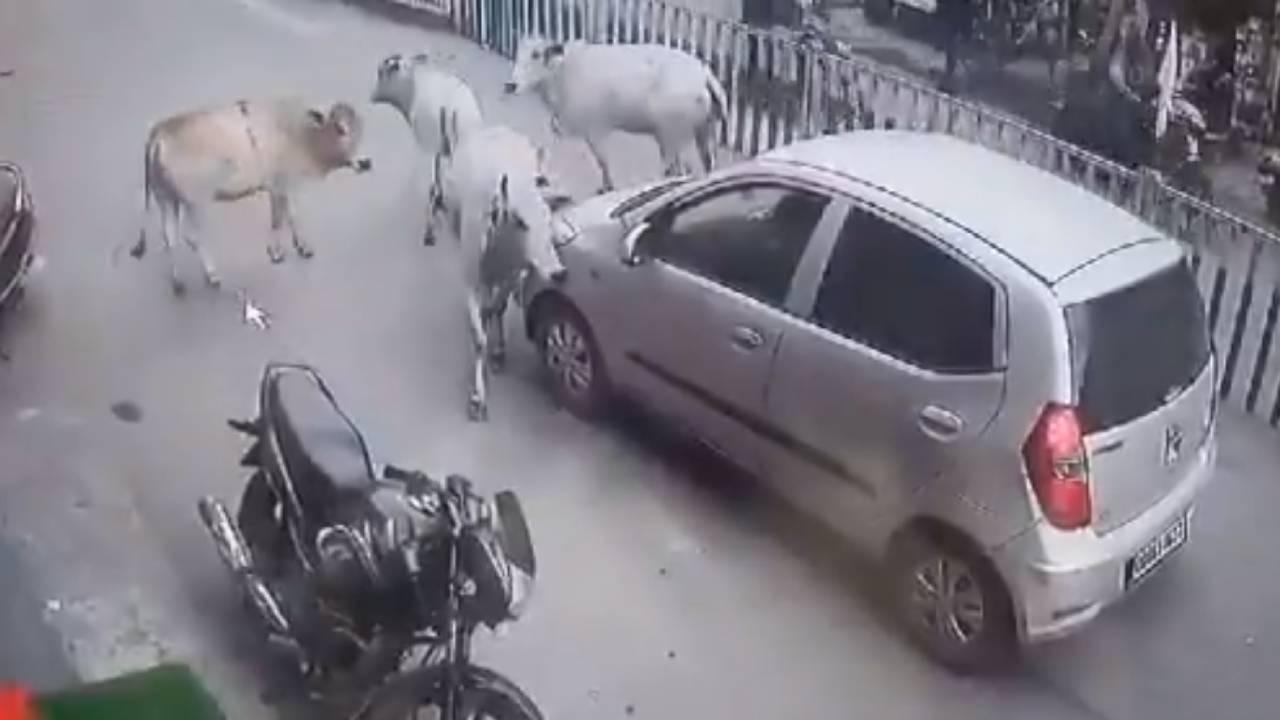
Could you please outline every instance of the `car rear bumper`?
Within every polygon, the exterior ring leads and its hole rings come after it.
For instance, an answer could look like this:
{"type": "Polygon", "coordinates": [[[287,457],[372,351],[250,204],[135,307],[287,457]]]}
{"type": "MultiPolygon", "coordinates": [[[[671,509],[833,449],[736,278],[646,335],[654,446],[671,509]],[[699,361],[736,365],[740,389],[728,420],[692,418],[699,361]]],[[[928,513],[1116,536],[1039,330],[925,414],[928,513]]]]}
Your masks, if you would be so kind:
{"type": "Polygon", "coordinates": [[[1099,615],[1104,608],[1118,601],[1159,571],[1158,567],[1131,587],[1125,587],[1125,564],[1144,546],[1183,515],[1187,515],[1188,533],[1196,496],[1213,475],[1217,450],[1216,438],[1212,436],[1200,449],[1196,464],[1169,494],[1128,523],[1100,536],[1089,531],[1064,533],[1045,526],[1043,522],[992,553],[992,559],[1005,579],[1018,612],[1019,637],[1025,643],[1036,643],[1060,638],[1080,630],[1099,615]]]}

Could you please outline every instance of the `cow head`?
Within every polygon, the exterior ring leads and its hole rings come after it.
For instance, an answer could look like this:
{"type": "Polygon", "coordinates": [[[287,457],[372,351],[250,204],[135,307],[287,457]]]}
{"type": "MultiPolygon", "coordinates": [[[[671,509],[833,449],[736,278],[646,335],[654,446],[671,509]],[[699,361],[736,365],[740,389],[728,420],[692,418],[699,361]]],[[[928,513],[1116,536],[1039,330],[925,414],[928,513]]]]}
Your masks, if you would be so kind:
{"type": "Polygon", "coordinates": [[[353,107],[345,103],[340,102],[334,104],[326,115],[315,109],[309,111],[310,129],[309,139],[312,151],[328,170],[346,167],[361,173],[372,168],[372,163],[368,158],[356,156],[362,137],[363,125],[361,117],[353,107]]]}
{"type": "MultiPolygon", "coordinates": [[[[384,59],[378,67],[376,83],[370,99],[373,104],[386,104],[394,107],[407,117],[414,100],[413,69],[419,62],[417,58],[410,58],[400,54],[394,54],[384,59]]],[[[426,62],[426,56],[422,54],[422,61],[426,62]]]]}
{"type": "Polygon", "coordinates": [[[517,242],[525,263],[542,276],[558,284],[566,280],[567,272],[553,243],[551,212],[532,177],[512,179],[509,174],[502,174],[491,202],[489,216],[491,238],[498,242],[517,242]]]}
{"type": "Polygon", "coordinates": [[[522,93],[541,86],[549,78],[563,58],[565,49],[563,44],[550,41],[537,36],[524,36],[519,41],[511,79],[504,88],[507,93],[522,93]]]}

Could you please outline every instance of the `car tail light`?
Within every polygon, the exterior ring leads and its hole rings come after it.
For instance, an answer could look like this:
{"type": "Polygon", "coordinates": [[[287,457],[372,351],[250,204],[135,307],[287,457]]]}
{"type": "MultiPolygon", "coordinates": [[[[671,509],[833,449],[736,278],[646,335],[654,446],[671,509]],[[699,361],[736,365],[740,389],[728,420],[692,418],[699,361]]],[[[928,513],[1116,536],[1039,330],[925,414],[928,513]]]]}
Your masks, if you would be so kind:
{"type": "Polygon", "coordinates": [[[1050,403],[1043,410],[1023,448],[1024,459],[1029,477],[1043,512],[1050,523],[1059,529],[1078,529],[1088,526],[1092,517],[1091,488],[1082,424],[1075,407],[1050,403]]]}

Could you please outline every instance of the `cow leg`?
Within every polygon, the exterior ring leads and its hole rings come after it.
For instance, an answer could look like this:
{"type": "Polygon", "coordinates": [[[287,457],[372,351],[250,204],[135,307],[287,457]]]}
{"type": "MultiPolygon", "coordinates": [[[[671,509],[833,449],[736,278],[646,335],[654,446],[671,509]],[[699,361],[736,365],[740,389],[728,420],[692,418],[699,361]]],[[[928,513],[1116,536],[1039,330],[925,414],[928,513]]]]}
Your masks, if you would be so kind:
{"type": "Polygon", "coordinates": [[[480,295],[473,289],[468,291],[467,302],[468,315],[472,334],[472,377],[468,405],[468,419],[474,422],[483,422],[487,420],[487,365],[486,361],[487,347],[486,331],[480,295]]]}
{"type": "Polygon", "coordinates": [[[159,203],[160,207],[161,235],[170,269],[172,291],[177,296],[184,296],[186,289],[185,284],[179,279],[173,244],[173,236],[178,232],[178,208],[176,204],[167,199],[159,203]]]}
{"type": "Polygon", "coordinates": [[[656,138],[659,148],[660,157],[664,170],[665,177],[675,177],[683,174],[684,170],[680,157],[680,144],[674,141],[670,138],[660,137],[656,138]]]}
{"type": "Polygon", "coordinates": [[[704,168],[704,172],[709,174],[713,170],[714,162],[714,134],[715,126],[711,123],[707,123],[697,129],[695,133],[695,142],[699,158],[704,168]]]}
{"type": "Polygon", "coordinates": [[[267,253],[271,262],[277,264],[283,262],[285,258],[285,252],[279,241],[279,235],[286,221],[287,209],[287,202],[284,198],[283,194],[273,191],[269,195],[271,218],[271,231],[267,247],[267,253]]]}
{"type": "Polygon", "coordinates": [[[589,149],[597,163],[601,171],[602,177],[602,184],[600,192],[608,192],[614,189],[613,181],[605,158],[599,147],[601,138],[587,134],[584,139],[589,149]]]}
{"type": "Polygon", "coordinates": [[[442,173],[441,165],[443,161],[441,156],[438,152],[432,159],[431,176],[428,194],[428,206],[426,222],[423,240],[423,245],[432,246],[436,244],[437,236],[437,217],[445,208],[441,177],[442,173]]]}
{"type": "Polygon", "coordinates": [[[291,202],[287,194],[281,193],[280,197],[283,203],[283,209],[285,220],[288,226],[293,246],[296,252],[300,257],[305,259],[310,258],[314,255],[313,249],[306,243],[302,239],[296,225],[296,221],[292,211],[291,202]]]}
{"type": "Polygon", "coordinates": [[[178,216],[178,223],[184,242],[198,257],[204,273],[207,284],[215,289],[221,285],[221,280],[212,259],[200,243],[195,237],[195,230],[201,225],[199,212],[193,208],[189,208],[185,214],[186,223],[183,222],[183,213],[179,209],[178,216]]]}
{"type": "Polygon", "coordinates": [[[495,373],[502,373],[506,368],[505,316],[509,297],[509,290],[504,288],[492,304],[487,314],[487,340],[489,347],[488,360],[491,371],[495,373]]]}

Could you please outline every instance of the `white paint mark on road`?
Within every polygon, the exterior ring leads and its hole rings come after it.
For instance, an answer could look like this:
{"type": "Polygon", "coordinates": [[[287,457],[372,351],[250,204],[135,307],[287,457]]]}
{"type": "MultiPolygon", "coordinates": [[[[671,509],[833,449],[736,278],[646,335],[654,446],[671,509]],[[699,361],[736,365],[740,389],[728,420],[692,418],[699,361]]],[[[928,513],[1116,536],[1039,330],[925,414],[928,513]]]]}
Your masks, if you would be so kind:
{"type": "Polygon", "coordinates": [[[20,410],[16,413],[16,420],[23,423],[28,422],[40,416],[42,412],[40,408],[34,407],[27,407],[20,410]]]}
{"type": "Polygon", "coordinates": [[[329,28],[324,24],[304,18],[280,6],[272,0],[239,0],[240,4],[250,11],[279,26],[295,34],[306,36],[319,36],[328,32],[329,28]]]}

